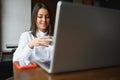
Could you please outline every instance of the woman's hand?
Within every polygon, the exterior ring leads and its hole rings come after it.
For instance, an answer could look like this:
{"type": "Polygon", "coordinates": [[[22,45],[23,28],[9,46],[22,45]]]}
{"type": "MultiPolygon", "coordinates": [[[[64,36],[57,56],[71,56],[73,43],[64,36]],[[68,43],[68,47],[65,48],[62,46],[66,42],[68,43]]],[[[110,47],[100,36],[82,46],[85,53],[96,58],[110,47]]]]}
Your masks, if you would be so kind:
{"type": "Polygon", "coordinates": [[[34,39],[28,43],[28,45],[31,49],[32,48],[35,46],[49,46],[52,40],[51,38],[50,40],[50,36],[41,36],[43,37],[39,37],[34,39]]]}

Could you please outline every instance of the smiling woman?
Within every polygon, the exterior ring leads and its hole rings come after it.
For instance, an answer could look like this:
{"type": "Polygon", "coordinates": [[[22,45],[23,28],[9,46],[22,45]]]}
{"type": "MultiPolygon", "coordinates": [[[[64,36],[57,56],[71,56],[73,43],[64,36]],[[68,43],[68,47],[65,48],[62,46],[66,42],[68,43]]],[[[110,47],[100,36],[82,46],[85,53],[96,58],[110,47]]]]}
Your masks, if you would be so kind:
{"type": "Polygon", "coordinates": [[[51,17],[50,12],[47,5],[46,5],[42,3],[36,3],[36,4],[33,9],[31,21],[31,25],[30,30],[22,33],[20,37],[18,47],[14,53],[13,59],[13,63],[14,61],[18,61],[20,64],[20,66],[23,66],[28,65],[32,62],[30,61],[34,61],[38,60],[42,62],[47,62],[51,60],[51,55],[53,54],[51,54],[53,50],[53,46],[51,44],[51,36],[53,36],[53,29],[51,23],[51,17]]]}

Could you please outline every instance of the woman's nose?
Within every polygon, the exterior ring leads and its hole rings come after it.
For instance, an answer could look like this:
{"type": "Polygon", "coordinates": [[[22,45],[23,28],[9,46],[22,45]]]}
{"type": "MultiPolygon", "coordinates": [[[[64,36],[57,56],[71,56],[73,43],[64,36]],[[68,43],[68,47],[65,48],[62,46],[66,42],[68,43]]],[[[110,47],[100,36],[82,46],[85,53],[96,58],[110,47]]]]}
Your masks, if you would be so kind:
{"type": "Polygon", "coordinates": [[[46,18],[44,17],[41,19],[44,21],[46,21],[46,18]]]}

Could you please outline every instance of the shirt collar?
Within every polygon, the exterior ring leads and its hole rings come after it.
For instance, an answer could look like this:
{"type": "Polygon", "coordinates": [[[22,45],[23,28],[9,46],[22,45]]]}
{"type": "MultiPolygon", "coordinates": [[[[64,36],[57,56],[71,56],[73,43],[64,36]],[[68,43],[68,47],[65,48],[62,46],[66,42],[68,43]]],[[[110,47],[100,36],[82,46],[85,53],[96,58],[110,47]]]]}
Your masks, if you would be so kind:
{"type": "Polygon", "coordinates": [[[38,37],[42,36],[46,36],[47,34],[47,32],[43,32],[39,30],[37,30],[36,35],[38,37]]]}

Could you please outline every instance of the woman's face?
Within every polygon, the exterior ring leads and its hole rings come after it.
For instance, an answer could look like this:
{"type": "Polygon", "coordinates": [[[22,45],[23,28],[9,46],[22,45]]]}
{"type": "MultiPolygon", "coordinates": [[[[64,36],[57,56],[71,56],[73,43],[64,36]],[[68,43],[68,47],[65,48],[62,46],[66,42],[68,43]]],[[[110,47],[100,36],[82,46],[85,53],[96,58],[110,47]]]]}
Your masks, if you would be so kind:
{"type": "Polygon", "coordinates": [[[46,29],[50,23],[50,19],[49,14],[47,9],[42,8],[40,9],[39,10],[37,16],[36,24],[38,29],[43,32],[47,31],[46,30],[46,29]]]}

